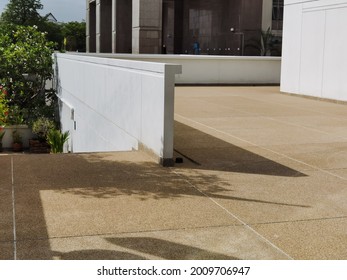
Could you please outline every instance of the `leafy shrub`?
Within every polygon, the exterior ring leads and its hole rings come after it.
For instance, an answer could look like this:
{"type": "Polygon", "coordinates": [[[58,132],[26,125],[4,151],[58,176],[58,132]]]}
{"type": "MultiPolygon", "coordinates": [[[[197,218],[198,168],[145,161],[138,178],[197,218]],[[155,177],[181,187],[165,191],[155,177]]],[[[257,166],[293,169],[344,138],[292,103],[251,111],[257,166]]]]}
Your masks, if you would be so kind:
{"type": "Polygon", "coordinates": [[[46,81],[52,78],[53,72],[52,66],[53,62],[52,54],[54,44],[46,40],[44,33],[39,32],[35,26],[20,26],[8,25],[7,27],[0,30],[0,84],[7,93],[6,97],[8,106],[11,107],[16,106],[27,123],[31,122],[41,116],[52,116],[55,108],[55,96],[53,90],[45,90],[46,81]]]}
{"type": "Polygon", "coordinates": [[[52,120],[45,117],[40,117],[33,123],[32,127],[32,131],[38,138],[41,142],[43,142],[47,141],[48,132],[51,130],[53,130],[55,128],[55,124],[52,120]]]}
{"type": "Polygon", "coordinates": [[[47,139],[48,143],[51,147],[51,152],[54,153],[63,153],[63,149],[64,145],[68,139],[69,137],[69,131],[62,133],[59,131],[61,130],[53,129],[48,132],[47,139]]]}

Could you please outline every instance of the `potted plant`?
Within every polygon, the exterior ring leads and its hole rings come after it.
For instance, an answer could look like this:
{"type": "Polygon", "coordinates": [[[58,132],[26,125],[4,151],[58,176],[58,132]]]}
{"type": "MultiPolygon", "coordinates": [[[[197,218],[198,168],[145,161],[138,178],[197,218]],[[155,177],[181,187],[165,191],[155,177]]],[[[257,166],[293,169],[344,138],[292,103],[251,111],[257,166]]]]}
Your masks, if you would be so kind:
{"type": "Polygon", "coordinates": [[[23,146],[22,137],[18,131],[16,130],[15,129],[12,133],[12,150],[15,152],[21,152],[23,150],[23,146]]]}
{"type": "Polygon", "coordinates": [[[32,132],[36,135],[37,139],[33,139],[29,140],[29,145],[31,154],[32,153],[49,153],[50,151],[50,146],[47,141],[48,132],[56,127],[54,121],[48,118],[44,117],[40,117],[33,123],[32,128],[32,132]]]}

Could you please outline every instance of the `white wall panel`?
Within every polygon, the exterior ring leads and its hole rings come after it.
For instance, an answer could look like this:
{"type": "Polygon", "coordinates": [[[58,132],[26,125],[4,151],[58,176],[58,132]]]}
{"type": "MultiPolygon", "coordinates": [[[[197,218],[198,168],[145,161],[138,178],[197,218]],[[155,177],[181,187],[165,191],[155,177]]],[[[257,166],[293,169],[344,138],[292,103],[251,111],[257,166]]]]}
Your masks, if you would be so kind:
{"type": "Polygon", "coordinates": [[[69,130],[72,136],[69,145],[73,152],[125,151],[135,149],[141,144],[162,159],[172,159],[173,153],[173,128],[174,84],[175,74],[181,72],[181,67],[177,65],[169,65],[154,63],[129,61],[64,54],[56,54],[56,73],[58,96],[61,101],[61,119],[63,130],[69,130]],[[71,108],[74,112],[74,118],[71,120],[71,108]]]}
{"type": "Polygon", "coordinates": [[[281,91],[291,93],[295,93],[299,92],[300,74],[301,54],[302,20],[301,14],[302,10],[302,5],[291,5],[286,7],[284,13],[283,42],[282,53],[281,76],[281,91]]]}
{"type": "Polygon", "coordinates": [[[347,8],[342,9],[335,9],[327,11],[326,29],[325,48],[324,71],[324,76],[322,94],[323,98],[330,98],[340,100],[347,100],[347,54],[346,50],[347,42],[347,34],[346,29],[340,27],[347,27],[347,8]]]}
{"type": "Polygon", "coordinates": [[[301,92],[311,96],[317,96],[321,97],[322,87],[322,82],[324,55],[325,33],[325,11],[319,11],[317,12],[308,12],[303,14],[301,41],[301,52],[300,79],[300,83],[299,87],[301,92]]]}
{"type": "Polygon", "coordinates": [[[284,33],[282,65],[281,91],[288,92],[343,101],[347,101],[347,81],[346,77],[347,69],[347,56],[346,52],[347,36],[346,28],[347,24],[347,0],[328,0],[306,1],[293,0],[291,1],[285,1],[285,10],[284,33]]]}

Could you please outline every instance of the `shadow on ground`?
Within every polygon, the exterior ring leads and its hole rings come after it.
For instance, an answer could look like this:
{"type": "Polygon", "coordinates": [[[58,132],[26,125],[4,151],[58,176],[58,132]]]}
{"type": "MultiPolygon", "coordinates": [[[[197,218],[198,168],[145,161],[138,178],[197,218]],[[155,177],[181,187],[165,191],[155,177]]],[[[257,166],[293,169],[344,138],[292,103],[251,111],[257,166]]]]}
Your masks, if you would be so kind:
{"type": "Polygon", "coordinates": [[[162,259],[181,260],[236,260],[236,258],[223,254],[213,252],[190,246],[155,238],[135,237],[128,238],[106,238],[107,241],[118,246],[128,249],[151,255],[153,255],[162,259]]]}
{"type": "MultiPolygon", "coordinates": [[[[183,157],[185,161],[191,164],[183,164],[181,168],[189,168],[230,172],[265,175],[289,177],[303,177],[307,175],[293,169],[261,156],[234,145],[179,122],[175,121],[175,134],[174,147],[177,156],[183,157]]],[[[180,168],[180,164],[176,166],[180,168]]]]}
{"type": "Polygon", "coordinates": [[[121,248],[116,250],[80,250],[68,252],[52,252],[55,258],[63,260],[145,260],[150,258],[143,257],[145,254],[155,259],[176,260],[236,260],[238,259],[227,255],[214,252],[165,240],[156,238],[138,237],[120,238],[114,237],[116,238],[105,238],[106,241],[121,248]],[[130,250],[132,253],[126,252],[130,250]]]}
{"type": "MultiPolygon", "coordinates": [[[[51,259],[57,255],[63,259],[142,259],[141,255],[119,251],[105,250],[83,250],[60,254],[51,250],[40,192],[48,190],[58,193],[75,195],[86,199],[91,198],[106,199],[127,196],[140,200],[175,200],[190,197],[205,197],[275,205],[289,207],[311,207],[306,205],[288,204],[280,201],[264,200],[257,200],[244,197],[233,196],[232,182],[223,180],[212,172],[208,174],[199,171],[199,169],[290,177],[307,176],[302,173],[240,148],[185,125],[176,122],[176,149],[183,154],[197,162],[187,167],[182,166],[177,168],[190,168],[189,177],[180,175],[176,168],[170,169],[161,167],[143,155],[140,160],[134,160],[138,154],[134,153],[116,154],[104,154],[38,155],[6,156],[1,159],[6,165],[10,165],[10,158],[13,159],[14,180],[16,200],[16,213],[17,241],[22,246],[18,247],[18,259],[51,259]],[[37,250],[36,240],[41,245],[37,250]]],[[[158,258],[193,259],[230,259],[230,257],[192,247],[163,240],[148,238],[112,238],[107,241],[120,247],[146,254],[150,253],[158,258]]],[[[3,240],[10,245],[14,240],[3,240]]],[[[12,226],[7,229],[12,231],[12,226]]]]}
{"type": "MultiPolygon", "coordinates": [[[[188,178],[166,168],[160,167],[155,162],[147,162],[139,163],[120,161],[113,161],[107,160],[104,156],[96,154],[87,154],[89,155],[70,156],[69,163],[73,165],[65,170],[64,175],[59,173],[59,168],[54,175],[58,177],[52,181],[59,182],[59,178],[65,175],[65,180],[70,177],[73,178],[68,184],[58,184],[58,186],[51,185],[50,189],[60,193],[64,193],[78,195],[85,198],[94,197],[103,199],[112,198],[119,196],[131,196],[140,200],[159,199],[178,199],[186,197],[205,197],[259,203],[293,207],[309,208],[309,206],[305,205],[283,203],[278,201],[251,199],[229,195],[232,191],[230,183],[220,178],[214,174],[203,174],[199,172],[190,173],[188,178]],[[77,180],[75,174],[79,174],[77,180]]],[[[56,159],[53,163],[59,163],[56,159]]]]}

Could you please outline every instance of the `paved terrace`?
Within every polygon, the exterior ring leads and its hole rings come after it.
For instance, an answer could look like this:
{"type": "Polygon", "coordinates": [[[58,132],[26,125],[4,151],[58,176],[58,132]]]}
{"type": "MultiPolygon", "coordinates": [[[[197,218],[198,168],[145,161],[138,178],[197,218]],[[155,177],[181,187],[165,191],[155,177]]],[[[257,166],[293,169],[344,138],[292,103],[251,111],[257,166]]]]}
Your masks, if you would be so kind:
{"type": "Polygon", "coordinates": [[[172,168],[163,168],[157,165],[150,156],[143,152],[61,155],[0,155],[0,259],[236,259],[347,259],[347,106],[280,94],[276,87],[187,87],[178,87],[176,95],[176,111],[175,144],[176,156],[184,158],[184,163],[172,168]]]}

